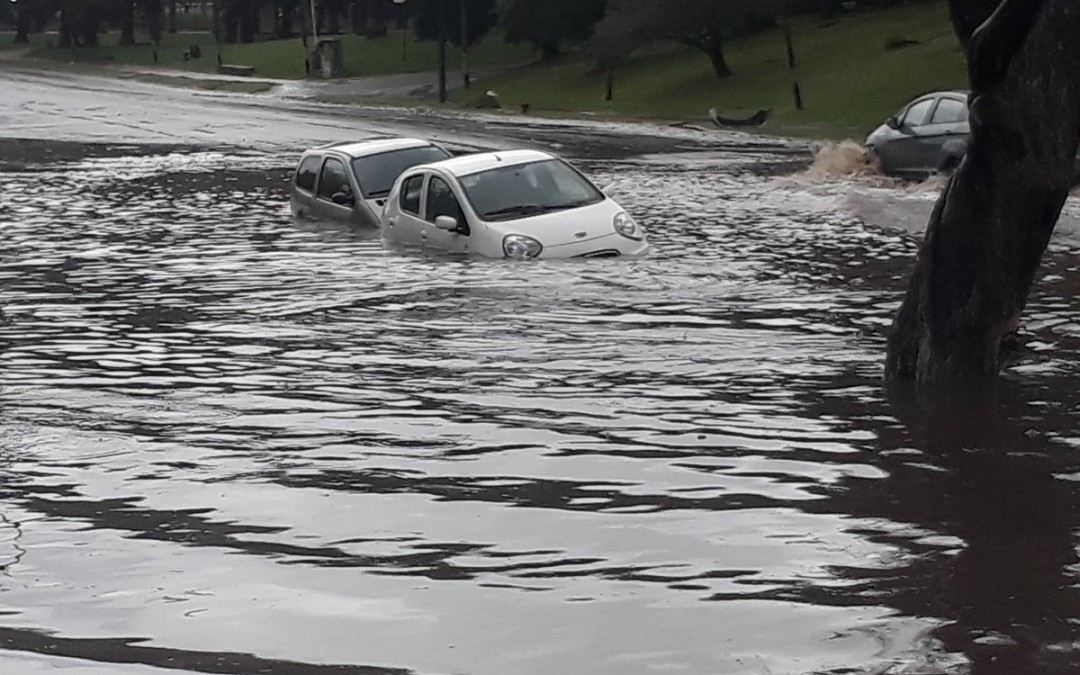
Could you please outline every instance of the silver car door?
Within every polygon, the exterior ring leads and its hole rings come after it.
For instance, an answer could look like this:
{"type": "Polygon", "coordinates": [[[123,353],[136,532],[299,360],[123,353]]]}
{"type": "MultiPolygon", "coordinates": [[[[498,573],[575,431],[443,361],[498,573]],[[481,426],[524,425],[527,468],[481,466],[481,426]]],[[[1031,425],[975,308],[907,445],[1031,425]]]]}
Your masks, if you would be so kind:
{"type": "Polygon", "coordinates": [[[930,173],[940,170],[949,163],[950,155],[956,153],[957,146],[963,146],[962,139],[966,135],[962,128],[967,118],[967,105],[962,99],[950,97],[942,97],[938,101],[928,123],[919,129],[920,137],[918,163],[921,170],[930,173]]]}
{"type": "Polygon", "coordinates": [[[356,205],[356,197],[349,179],[349,173],[343,161],[335,157],[327,157],[324,162],[318,179],[313,210],[317,217],[325,219],[343,221],[352,221],[356,205]]]}
{"type": "Polygon", "coordinates": [[[322,157],[318,155],[308,155],[302,159],[293,178],[290,197],[292,215],[303,218],[311,216],[315,198],[315,188],[319,171],[321,167],[322,157]]]}
{"type": "Polygon", "coordinates": [[[895,171],[902,173],[917,173],[924,170],[921,150],[923,128],[936,102],[936,98],[924,98],[915,102],[908,108],[900,122],[898,131],[899,137],[889,143],[892,151],[891,165],[895,171]]]}

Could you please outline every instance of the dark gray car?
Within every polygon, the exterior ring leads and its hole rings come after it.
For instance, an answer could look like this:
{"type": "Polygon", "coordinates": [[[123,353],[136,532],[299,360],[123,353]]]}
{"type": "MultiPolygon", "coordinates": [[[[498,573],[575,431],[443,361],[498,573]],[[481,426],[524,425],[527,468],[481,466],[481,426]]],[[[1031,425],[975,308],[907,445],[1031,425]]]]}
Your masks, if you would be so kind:
{"type": "Polygon", "coordinates": [[[914,100],[870,134],[866,141],[866,147],[880,158],[883,172],[890,175],[921,177],[956,167],[966,152],[970,131],[968,120],[967,91],[944,91],[927,94],[914,100]]]}

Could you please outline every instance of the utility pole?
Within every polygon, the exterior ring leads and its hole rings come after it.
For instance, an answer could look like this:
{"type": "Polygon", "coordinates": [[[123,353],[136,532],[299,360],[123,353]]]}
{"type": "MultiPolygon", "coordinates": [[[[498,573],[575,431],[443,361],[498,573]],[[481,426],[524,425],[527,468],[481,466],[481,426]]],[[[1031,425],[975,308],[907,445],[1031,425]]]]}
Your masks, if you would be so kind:
{"type": "Polygon", "coordinates": [[[447,65],[446,61],[447,33],[446,0],[437,0],[438,24],[438,99],[440,103],[445,103],[447,99],[447,65]]]}

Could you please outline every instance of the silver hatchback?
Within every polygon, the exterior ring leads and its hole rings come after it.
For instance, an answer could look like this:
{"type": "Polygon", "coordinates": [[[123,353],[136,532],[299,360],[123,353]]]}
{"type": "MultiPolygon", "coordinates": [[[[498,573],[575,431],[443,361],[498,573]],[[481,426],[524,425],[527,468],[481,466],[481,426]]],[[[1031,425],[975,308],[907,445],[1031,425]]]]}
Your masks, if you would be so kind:
{"type": "Polygon", "coordinates": [[[944,91],[927,94],[914,100],[870,134],[865,143],[868,149],[879,157],[883,171],[890,175],[920,177],[955,168],[966,153],[970,132],[968,118],[967,91],[944,91]]]}
{"type": "Polygon", "coordinates": [[[309,150],[303,154],[291,181],[290,196],[291,211],[294,216],[347,222],[363,226],[378,227],[385,199],[398,176],[412,167],[448,158],[452,155],[443,148],[428,141],[412,138],[390,138],[325,145],[309,150]]]}

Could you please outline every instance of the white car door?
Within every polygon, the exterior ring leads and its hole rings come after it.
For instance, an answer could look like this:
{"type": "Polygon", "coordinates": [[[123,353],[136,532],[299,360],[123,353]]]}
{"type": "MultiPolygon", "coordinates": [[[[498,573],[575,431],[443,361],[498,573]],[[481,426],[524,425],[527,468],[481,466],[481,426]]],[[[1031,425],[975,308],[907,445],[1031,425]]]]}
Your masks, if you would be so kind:
{"type": "Polygon", "coordinates": [[[471,229],[465,213],[460,204],[459,198],[448,181],[441,177],[433,174],[429,178],[425,192],[424,218],[427,230],[427,243],[434,248],[457,253],[469,253],[471,229]],[[456,230],[445,230],[436,226],[435,221],[440,216],[452,217],[457,223],[456,230]]]}
{"type": "Polygon", "coordinates": [[[389,240],[412,246],[424,246],[425,230],[426,224],[422,217],[422,200],[424,184],[427,176],[424,172],[418,172],[403,179],[397,198],[391,203],[387,205],[384,225],[385,227],[384,236],[389,240]]]}

